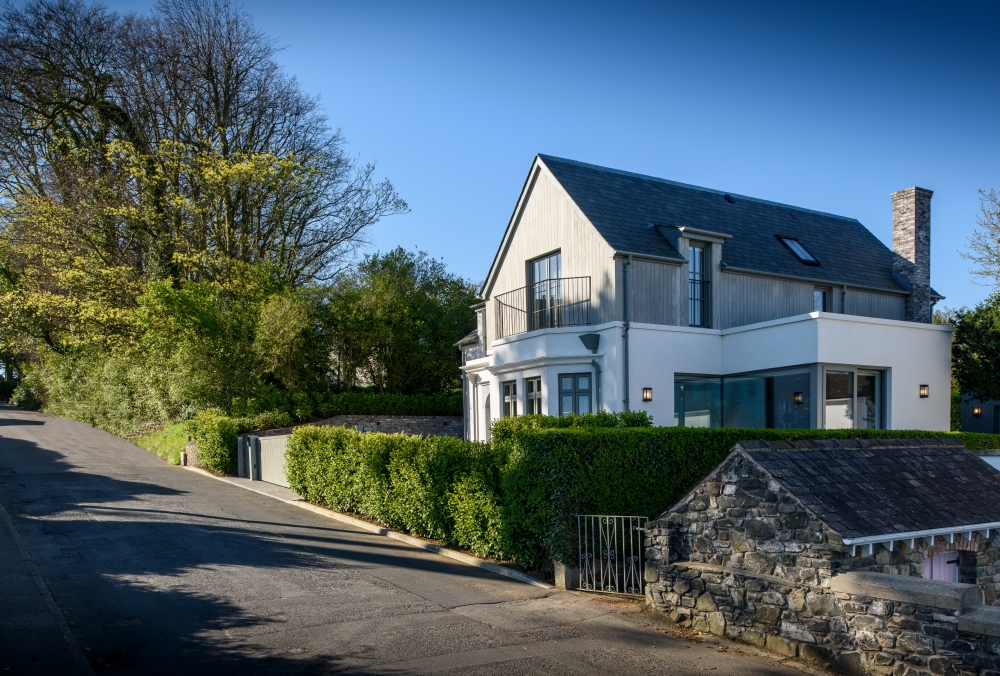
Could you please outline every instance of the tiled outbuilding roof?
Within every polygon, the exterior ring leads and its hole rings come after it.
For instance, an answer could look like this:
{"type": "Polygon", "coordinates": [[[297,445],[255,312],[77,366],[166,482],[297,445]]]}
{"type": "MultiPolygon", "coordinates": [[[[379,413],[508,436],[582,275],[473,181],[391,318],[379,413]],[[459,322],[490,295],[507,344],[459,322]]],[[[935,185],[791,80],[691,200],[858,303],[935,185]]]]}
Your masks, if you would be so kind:
{"type": "Polygon", "coordinates": [[[545,155],[539,157],[612,248],[622,252],[680,259],[678,252],[654,226],[684,226],[732,235],[722,246],[722,261],[729,266],[763,272],[893,291],[904,291],[892,275],[893,252],[855,219],[800,208],[545,155]],[[817,266],[805,265],[778,239],[778,235],[797,239],[821,263],[817,266]]]}
{"type": "Polygon", "coordinates": [[[1000,522],[1000,472],[968,450],[956,439],[869,439],[865,440],[824,440],[785,442],[743,441],[735,447],[757,463],[804,505],[835,531],[847,539],[1000,522]]]}

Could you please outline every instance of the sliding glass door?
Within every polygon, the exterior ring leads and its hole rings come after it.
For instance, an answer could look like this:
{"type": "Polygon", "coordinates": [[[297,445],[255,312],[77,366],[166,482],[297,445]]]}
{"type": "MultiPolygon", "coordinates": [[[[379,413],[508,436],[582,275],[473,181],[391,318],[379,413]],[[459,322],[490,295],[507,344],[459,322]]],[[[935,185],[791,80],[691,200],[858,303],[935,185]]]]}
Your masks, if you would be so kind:
{"type": "Polygon", "coordinates": [[[856,369],[847,370],[829,369],[825,371],[824,428],[829,429],[884,429],[883,399],[884,371],[856,369]]]}

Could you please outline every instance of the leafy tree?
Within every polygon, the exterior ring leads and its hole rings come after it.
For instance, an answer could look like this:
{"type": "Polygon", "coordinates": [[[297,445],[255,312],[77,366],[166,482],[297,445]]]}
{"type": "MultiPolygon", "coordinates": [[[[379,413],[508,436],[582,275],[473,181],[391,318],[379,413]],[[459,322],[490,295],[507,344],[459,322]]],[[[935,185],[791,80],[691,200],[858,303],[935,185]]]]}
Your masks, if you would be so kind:
{"type": "Polygon", "coordinates": [[[162,0],[150,16],[125,16],[70,0],[36,0],[22,8],[7,6],[0,19],[0,197],[30,205],[32,197],[72,210],[113,206],[125,180],[141,212],[100,210],[102,219],[84,219],[80,234],[107,259],[129,266],[137,279],[182,278],[185,271],[174,254],[215,247],[243,262],[271,261],[285,283],[296,286],[333,275],[344,267],[345,257],[363,241],[364,230],[385,215],[407,210],[389,182],[374,181],[374,165],[361,165],[346,154],[342,137],[328,126],[316,99],[305,94],[275,62],[276,48],[243,11],[226,0],[162,0]],[[204,207],[195,214],[183,209],[186,200],[204,207]],[[126,174],[115,152],[126,153],[126,174]]]}
{"type": "Polygon", "coordinates": [[[980,214],[977,220],[977,227],[969,241],[969,252],[961,252],[962,257],[974,263],[976,267],[971,270],[973,274],[987,280],[995,287],[1000,287],[1000,196],[994,189],[988,191],[980,190],[980,214]]]}
{"type": "Polygon", "coordinates": [[[959,389],[965,396],[981,399],[1000,399],[1000,292],[994,294],[971,310],[960,311],[955,322],[952,349],[952,370],[959,389]]]}
{"type": "Polygon", "coordinates": [[[402,393],[436,393],[457,388],[460,383],[455,341],[474,328],[475,320],[471,306],[476,300],[474,284],[447,272],[445,264],[421,252],[414,253],[398,248],[389,252],[367,256],[354,274],[344,275],[331,295],[328,307],[329,321],[334,337],[337,376],[344,386],[371,385],[379,392],[402,393]]]}

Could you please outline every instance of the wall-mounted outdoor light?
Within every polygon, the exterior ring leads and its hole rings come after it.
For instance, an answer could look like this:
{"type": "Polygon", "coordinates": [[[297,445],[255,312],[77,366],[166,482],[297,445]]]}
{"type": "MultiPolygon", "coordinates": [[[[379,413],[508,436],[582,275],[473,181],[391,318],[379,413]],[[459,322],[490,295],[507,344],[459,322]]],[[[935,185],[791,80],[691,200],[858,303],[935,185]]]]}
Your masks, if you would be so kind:
{"type": "Polygon", "coordinates": [[[972,414],[977,417],[981,416],[982,412],[982,408],[979,406],[974,406],[972,409],[972,414]]]}
{"type": "Polygon", "coordinates": [[[642,400],[645,402],[649,402],[653,400],[653,390],[649,387],[645,387],[642,391],[642,400]]]}
{"type": "Polygon", "coordinates": [[[795,392],[793,395],[793,399],[795,404],[800,406],[803,402],[803,393],[801,392],[795,392]]]}
{"type": "Polygon", "coordinates": [[[920,398],[929,398],[929,385],[923,384],[919,386],[919,394],[920,398]]]}

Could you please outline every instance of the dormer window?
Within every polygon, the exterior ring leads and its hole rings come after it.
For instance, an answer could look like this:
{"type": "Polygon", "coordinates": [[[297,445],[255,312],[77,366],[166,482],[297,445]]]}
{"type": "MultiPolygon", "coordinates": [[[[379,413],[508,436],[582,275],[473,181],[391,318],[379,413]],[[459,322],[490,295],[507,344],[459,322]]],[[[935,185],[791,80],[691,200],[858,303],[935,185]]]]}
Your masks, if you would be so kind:
{"type": "Polygon", "coordinates": [[[820,262],[795,238],[778,236],[778,238],[803,264],[819,266],[820,262]]]}

